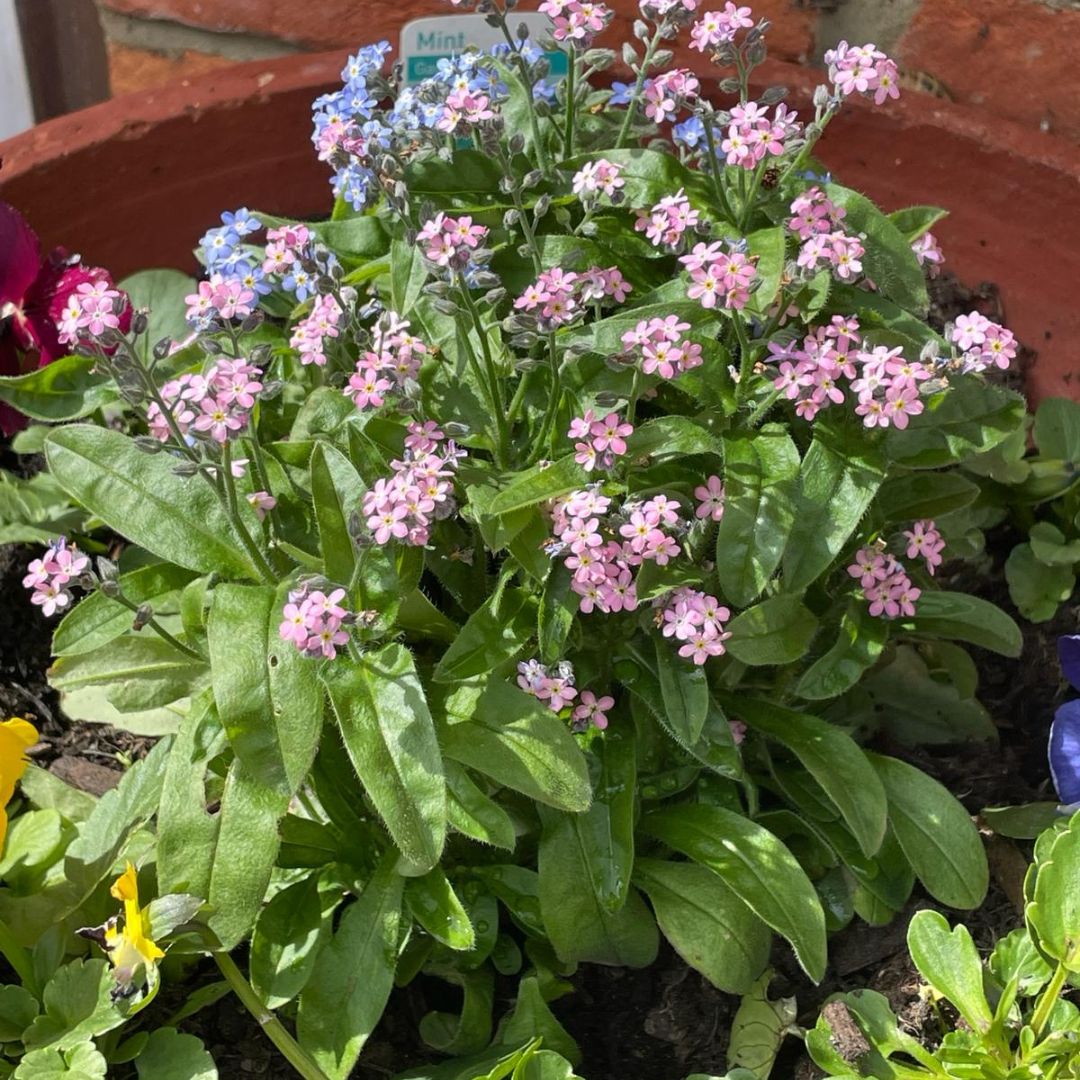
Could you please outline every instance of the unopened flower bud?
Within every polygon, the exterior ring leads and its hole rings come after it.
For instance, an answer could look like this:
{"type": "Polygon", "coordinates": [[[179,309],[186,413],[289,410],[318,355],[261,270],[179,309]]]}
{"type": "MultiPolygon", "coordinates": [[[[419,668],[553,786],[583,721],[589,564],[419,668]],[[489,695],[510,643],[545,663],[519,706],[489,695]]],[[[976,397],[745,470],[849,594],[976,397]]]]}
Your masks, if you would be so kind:
{"type": "Polygon", "coordinates": [[[198,471],[198,465],[194,462],[190,461],[186,461],[180,463],[172,469],[173,474],[182,478],[189,478],[194,476],[198,471]]]}
{"type": "Polygon", "coordinates": [[[674,54],[672,50],[668,49],[656,50],[652,59],[652,68],[665,68],[669,66],[673,60],[674,54]]]}
{"type": "Polygon", "coordinates": [[[255,309],[246,316],[241,323],[241,332],[246,333],[250,333],[256,330],[263,322],[265,318],[264,312],[260,309],[255,309]]]}
{"type": "Polygon", "coordinates": [[[504,287],[500,286],[491,289],[484,295],[483,300],[489,304],[496,305],[502,302],[507,297],[507,291],[504,287]]]}
{"type": "Polygon", "coordinates": [[[153,617],[153,607],[148,603],[142,603],[137,609],[132,625],[132,630],[139,631],[151,621],[153,617]]]}
{"type": "Polygon", "coordinates": [[[525,140],[524,135],[517,133],[511,137],[508,144],[510,151],[514,154],[519,154],[523,152],[525,145],[525,140]]]}
{"type": "Polygon", "coordinates": [[[140,435],[135,437],[133,441],[137,450],[147,454],[155,454],[160,452],[164,447],[162,443],[157,439],[151,436],[144,435],[140,435]]]}
{"type": "Polygon", "coordinates": [[[633,26],[633,33],[634,37],[642,41],[647,40],[651,34],[648,26],[642,19],[635,19],[633,26]]]}
{"type": "Polygon", "coordinates": [[[536,220],[543,218],[550,208],[551,202],[550,195],[544,194],[537,199],[534,210],[534,216],[536,220]]]}
{"type": "Polygon", "coordinates": [[[145,312],[139,311],[132,317],[131,330],[132,334],[137,336],[146,333],[148,326],[148,318],[145,312]]]}
{"type": "Polygon", "coordinates": [[[504,213],[503,220],[503,227],[509,230],[516,227],[520,220],[520,212],[515,208],[511,208],[504,213]]]}
{"type": "Polygon", "coordinates": [[[103,556],[98,556],[96,560],[97,571],[102,583],[107,582],[114,582],[118,579],[119,573],[117,565],[115,562],[103,556]]]}
{"type": "Polygon", "coordinates": [[[586,64],[598,71],[608,70],[614,63],[617,55],[613,49],[601,48],[588,49],[584,54],[584,59],[586,64]]]}
{"type": "Polygon", "coordinates": [[[528,189],[532,188],[539,184],[543,178],[543,172],[539,169],[535,169],[528,172],[522,180],[522,184],[523,188],[528,189]]]}
{"type": "Polygon", "coordinates": [[[622,46],[622,58],[624,63],[631,67],[635,67],[638,60],[638,55],[632,44],[628,41],[625,41],[622,46]]]}
{"type": "Polygon", "coordinates": [[[451,316],[455,316],[459,314],[461,310],[457,304],[448,298],[438,298],[433,301],[433,306],[441,313],[451,316]]]}
{"type": "Polygon", "coordinates": [[[117,598],[121,593],[121,589],[119,583],[115,580],[102,580],[99,585],[100,591],[107,597],[111,599],[117,598]]]}
{"type": "Polygon", "coordinates": [[[766,89],[761,95],[759,100],[762,105],[771,106],[778,104],[786,98],[788,91],[786,87],[782,86],[774,86],[766,89]]]}
{"type": "Polygon", "coordinates": [[[602,390],[596,394],[596,403],[598,407],[605,409],[614,409],[620,402],[620,396],[613,391],[609,390],[602,390]]]}
{"type": "Polygon", "coordinates": [[[719,81],[719,88],[722,93],[729,94],[738,93],[740,88],[740,83],[738,79],[733,77],[727,77],[719,81]]]}

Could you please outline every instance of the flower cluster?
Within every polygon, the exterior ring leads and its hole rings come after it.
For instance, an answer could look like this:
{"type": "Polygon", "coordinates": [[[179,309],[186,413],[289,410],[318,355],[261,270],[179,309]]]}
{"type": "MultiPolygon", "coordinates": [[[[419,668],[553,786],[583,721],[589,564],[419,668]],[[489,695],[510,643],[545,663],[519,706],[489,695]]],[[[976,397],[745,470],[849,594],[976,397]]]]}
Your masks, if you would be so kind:
{"type": "Polygon", "coordinates": [[[898,66],[871,42],[860,46],[851,46],[846,40],[840,42],[835,49],[827,50],[823,58],[829,70],[829,77],[838,94],[845,97],[855,93],[873,95],[875,104],[881,105],[889,98],[899,98],[898,66]]]}
{"type": "Polygon", "coordinates": [[[753,258],[736,248],[726,251],[720,242],[715,241],[708,243],[699,243],[687,254],[680,256],[679,260],[689,272],[692,283],[686,292],[690,299],[697,299],[707,310],[715,307],[720,300],[726,309],[739,310],[748,303],[752,285],[756,276],[753,258]]]}
{"type": "Polygon", "coordinates": [[[787,223],[789,229],[797,234],[802,242],[797,261],[798,266],[811,273],[827,262],[841,280],[848,281],[858,276],[862,269],[861,258],[866,251],[859,239],[843,231],[840,225],[847,211],[837,206],[819,187],[813,187],[796,198],[791,205],[792,216],[787,223]]]}
{"type": "Polygon", "coordinates": [[[303,366],[314,364],[321,367],[328,363],[328,342],[340,336],[340,325],[345,314],[334,294],[317,295],[311,310],[305,317],[294,324],[290,338],[290,347],[298,351],[303,366]]]}
{"type": "Polygon", "coordinates": [[[698,98],[700,83],[696,76],[688,69],[671,69],[647,81],[643,90],[644,111],[647,117],[657,124],[662,124],[673,119],[680,109],[693,104],[698,98]]]}
{"type": "Polygon", "coordinates": [[[663,318],[657,317],[639,321],[633,329],[624,332],[621,341],[631,361],[640,365],[642,372],[648,375],[657,374],[662,378],[670,380],[702,364],[702,346],[681,335],[690,328],[690,324],[681,320],[675,314],[663,318]]]}
{"type": "Polygon", "coordinates": [[[372,166],[374,153],[388,147],[390,132],[386,125],[374,118],[376,108],[387,87],[379,75],[391,45],[384,41],[363,48],[349,58],[342,72],[342,90],[319,97],[313,104],[314,130],[312,136],[319,158],[332,164],[335,170],[332,185],[335,195],[345,199],[358,211],[379,195],[378,177],[372,166]]]}
{"type": "Polygon", "coordinates": [[[342,604],[346,594],[340,587],[329,592],[312,588],[306,583],[290,591],[282,612],[279,635],[282,640],[292,642],[298,650],[311,657],[336,658],[338,647],[346,644],[349,639],[348,628],[356,619],[342,604]]]}
{"type": "Polygon", "coordinates": [[[865,426],[906,428],[910,418],[924,411],[918,384],[932,377],[933,371],[920,362],[905,360],[901,349],[878,346],[868,349],[859,348],[861,337],[858,319],[833,315],[829,325],[818,327],[804,337],[800,347],[795,341],[769,344],[770,360],[779,363],[780,374],[774,379],[774,388],[796,402],[796,413],[810,421],[823,409],[846,401],[845,390],[857,396],[856,414],[862,417],[865,426]]]}
{"type": "Polygon", "coordinates": [[[130,324],[131,312],[130,300],[126,293],[114,287],[108,274],[101,272],[98,276],[80,282],[73,291],[69,293],[57,320],[58,339],[61,344],[75,344],[82,337],[99,338],[107,330],[125,331],[130,324]]]}
{"type": "Polygon", "coordinates": [[[700,224],[700,212],[693,208],[681,187],[675,194],[664,197],[648,211],[638,211],[635,226],[635,231],[644,231],[648,240],[658,247],[667,246],[674,249],[678,247],[685,232],[700,224]]]}
{"type": "Polygon", "coordinates": [[[187,306],[186,319],[194,329],[206,329],[214,317],[226,320],[243,317],[251,313],[256,294],[254,289],[244,285],[243,281],[236,277],[227,278],[219,271],[214,271],[208,280],[199,282],[196,292],[188,295],[185,299],[187,306]]]}
{"type": "Polygon", "coordinates": [[[557,267],[542,272],[536,281],[529,285],[514,302],[515,309],[533,314],[540,330],[547,332],[569,323],[586,313],[588,304],[599,305],[609,300],[617,304],[622,303],[632,290],[632,286],[626,281],[617,267],[602,268],[594,266],[583,272],[568,271],[557,267]]]}
{"type": "Polygon", "coordinates": [[[626,502],[619,514],[609,514],[612,500],[592,487],[573,492],[551,504],[554,538],[545,549],[553,556],[565,556],[565,566],[572,571],[571,589],[580,596],[579,610],[586,614],[596,610],[606,613],[637,610],[638,602],[633,570],[649,559],[663,566],[680,554],[681,548],[672,535],[684,529],[679,515],[680,503],[661,494],[643,502],[626,502]]]}
{"type": "MultiPolygon", "coordinates": [[[[872,616],[890,618],[914,616],[917,602],[923,591],[914,585],[900,561],[886,550],[883,541],[863,547],[856,552],[853,563],[847,567],[849,575],[858,580],[872,616]]],[[[907,558],[923,557],[931,574],[935,566],[940,565],[944,544],[932,520],[914,522],[912,530],[904,533],[908,540],[907,558]]]]}
{"type": "Polygon", "coordinates": [[[606,5],[589,0],[543,0],[538,9],[550,17],[553,23],[552,36],[558,42],[568,41],[581,48],[589,48],[595,36],[603,30],[613,17],[613,12],[606,5]]]}
{"type": "Polygon", "coordinates": [[[963,373],[981,372],[992,366],[1005,370],[1017,354],[1017,344],[1014,334],[1006,328],[988,319],[976,310],[966,315],[959,316],[951,330],[950,339],[962,352],[961,360],[963,373]]]}
{"type": "Polygon", "coordinates": [[[378,408],[384,404],[385,394],[392,390],[401,391],[407,382],[417,380],[423,359],[432,352],[422,340],[409,332],[410,322],[391,310],[383,314],[375,325],[371,348],[365,351],[359,360],[344,392],[359,409],[378,408]]]}
{"type": "Polygon", "coordinates": [[[657,604],[663,604],[659,616],[663,635],[682,643],[678,650],[680,656],[692,660],[695,665],[703,665],[710,657],[723,655],[726,650],[724,643],[731,635],[723,626],[731,617],[730,610],[720,604],[717,598],[698,590],[683,587],[674,591],[657,604]]]}
{"type": "Polygon", "coordinates": [[[733,107],[730,111],[731,119],[727,133],[720,146],[728,165],[754,170],[766,156],[778,157],[784,154],[788,141],[801,133],[802,127],[795,117],[795,113],[782,104],[775,107],[773,117],[769,118],[765,108],[753,101],[733,107]]]}
{"type": "Polygon", "coordinates": [[[911,531],[905,531],[904,535],[908,542],[906,554],[908,559],[923,558],[928,572],[933,575],[937,566],[941,565],[945,542],[937,529],[934,520],[924,519],[913,523],[911,531]]]}
{"type": "Polygon", "coordinates": [[[409,425],[405,459],[391,461],[392,477],[379,479],[363,497],[362,507],[367,526],[373,533],[376,543],[385,544],[396,539],[413,546],[427,545],[433,522],[450,516],[455,508],[452,479],[459,459],[465,455],[451,439],[442,453],[437,452],[440,443],[446,439],[445,433],[431,422],[424,424],[414,422],[409,425]]]}
{"type": "Polygon", "coordinates": [[[613,467],[616,457],[625,455],[627,451],[626,439],[633,433],[633,425],[620,419],[618,413],[612,411],[602,418],[597,417],[590,408],[582,416],[573,419],[566,437],[575,440],[575,459],[587,472],[599,467],[608,471],[613,467]]]}
{"type": "Polygon", "coordinates": [[[154,401],[149,407],[147,416],[150,433],[161,442],[168,442],[176,431],[187,440],[200,437],[222,444],[246,427],[257,396],[263,388],[260,369],[242,359],[221,359],[214,363],[205,374],[185,373],[161,386],[160,395],[168,410],[167,416],[154,401]]]}
{"type": "Polygon", "coordinates": [[[61,537],[45,551],[42,557],[29,563],[22,585],[31,590],[31,602],[40,607],[47,617],[68,606],[73,598],[69,587],[89,568],[89,558],[61,537]]]}
{"type": "Polygon", "coordinates": [[[945,258],[939,243],[932,233],[926,232],[911,244],[912,249],[920,265],[924,267],[929,278],[934,279],[940,274],[945,258]]]}
{"type": "Polygon", "coordinates": [[[472,254],[485,240],[489,231],[487,227],[473,223],[472,217],[466,214],[456,219],[440,212],[422,226],[416,240],[424,246],[424,257],[435,266],[463,271],[472,262],[472,254]]]}
{"type": "Polygon", "coordinates": [[[520,688],[530,695],[546,703],[552,711],[559,712],[577,696],[577,690],[574,684],[575,677],[572,665],[566,661],[561,661],[549,668],[535,659],[527,661],[519,662],[517,667],[518,673],[517,682],[520,688]]]}
{"type": "Polygon", "coordinates": [[[600,158],[585,164],[575,173],[572,182],[572,190],[585,206],[597,203],[603,195],[613,202],[621,200],[622,192],[625,182],[621,176],[623,165],[600,158]]]}
{"type": "Polygon", "coordinates": [[[751,28],[754,24],[750,7],[738,6],[730,0],[726,1],[723,11],[711,11],[703,13],[691,28],[691,47],[703,52],[708,48],[714,48],[722,44],[729,44],[734,41],[739,30],[751,28]]]}

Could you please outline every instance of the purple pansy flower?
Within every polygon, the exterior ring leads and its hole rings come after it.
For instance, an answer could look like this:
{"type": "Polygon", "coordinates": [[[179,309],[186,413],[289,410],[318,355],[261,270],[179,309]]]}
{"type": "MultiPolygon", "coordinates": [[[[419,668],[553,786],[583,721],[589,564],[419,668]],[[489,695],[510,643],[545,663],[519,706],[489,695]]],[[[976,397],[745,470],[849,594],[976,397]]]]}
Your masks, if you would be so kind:
{"type": "MultiPolygon", "coordinates": [[[[1050,735],[1049,756],[1051,771],[1058,794],[1064,806],[1071,808],[1080,808],[1080,697],[1061,705],[1056,712],[1050,735]]],[[[1073,688],[1080,691],[1080,635],[1067,635],[1058,638],[1058,649],[1061,667],[1064,675],[1073,688]]]]}

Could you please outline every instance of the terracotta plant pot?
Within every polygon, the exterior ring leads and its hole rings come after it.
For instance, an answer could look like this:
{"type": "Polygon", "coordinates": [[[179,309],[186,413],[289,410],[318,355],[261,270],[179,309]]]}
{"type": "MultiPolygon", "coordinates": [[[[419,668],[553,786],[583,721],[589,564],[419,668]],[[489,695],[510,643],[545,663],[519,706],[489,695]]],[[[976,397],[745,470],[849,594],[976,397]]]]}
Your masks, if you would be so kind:
{"type": "MultiPolygon", "coordinates": [[[[153,265],[195,270],[192,246],[224,209],[242,205],[300,218],[325,213],[329,205],[328,169],[316,159],[309,141],[311,99],[339,84],[343,51],[238,65],[174,87],[128,95],[47,123],[0,144],[0,195],[26,213],[47,246],[62,244],[120,275],[153,265]]],[[[1039,354],[1027,382],[1032,399],[1063,393],[1080,399],[1080,363],[1075,358],[1080,332],[1080,307],[1074,294],[1080,278],[1080,216],[1067,211],[1080,183],[1080,149],[1053,138],[926,95],[910,93],[880,109],[854,102],[835,122],[821,146],[821,159],[848,185],[865,192],[888,210],[921,203],[949,207],[952,215],[936,228],[951,268],[966,282],[995,281],[1001,289],[1008,325],[1039,354]]],[[[805,112],[820,74],[788,63],[768,62],[761,81],[789,86],[794,106],[805,112]]],[[[396,37],[397,27],[372,27],[370,37],[396,37]]]]}

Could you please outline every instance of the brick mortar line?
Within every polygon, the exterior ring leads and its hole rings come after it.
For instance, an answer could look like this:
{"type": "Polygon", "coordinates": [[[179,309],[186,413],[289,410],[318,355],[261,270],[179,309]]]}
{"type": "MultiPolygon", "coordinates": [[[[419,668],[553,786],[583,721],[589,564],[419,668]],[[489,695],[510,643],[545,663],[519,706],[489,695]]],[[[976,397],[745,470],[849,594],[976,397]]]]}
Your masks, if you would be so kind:
{"type": "Polygon", "coordinates": [[[175,21],[122,14],[99,5],[99,14],[108,43],[152,51],[174,59],[189,51],[220,56],[233,61],[245,61],[271,58],[303,51],[299,46],[273,37],[244,32],[217,31],[192,27],[175,21]]]}

